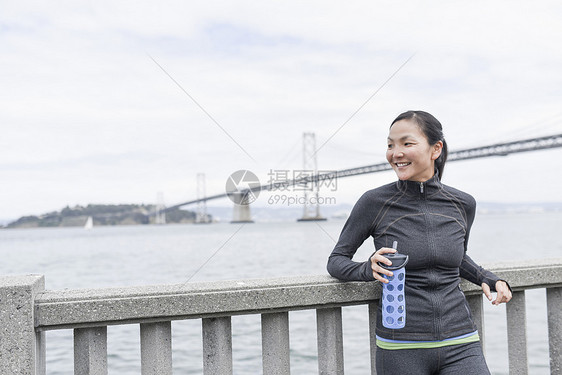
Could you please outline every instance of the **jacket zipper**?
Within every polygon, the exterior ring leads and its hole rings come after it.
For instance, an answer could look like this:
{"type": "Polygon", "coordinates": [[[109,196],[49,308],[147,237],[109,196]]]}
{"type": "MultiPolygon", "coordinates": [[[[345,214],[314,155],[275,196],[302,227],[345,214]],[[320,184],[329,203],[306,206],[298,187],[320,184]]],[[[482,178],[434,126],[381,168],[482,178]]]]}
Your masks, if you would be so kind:
{"type": "Polygon", "coordinates": [[[428,204],[425,195],[425,189],[424,182],[419,182],[421,202],[420,208],[425,218],[426,238],[429,249],[429,263],[430,267],[429,272],[429,278],[432,290],[430,294],[430,299],[433,310],[433,328],[436,336],[436,340],[442,340],[441,333],[441,318],[439,306],[439,299],[433,292],[436,287],[436,279],[435,268],[436,252],[433,234],[435,233],[434,229],[434,225],[430,218],[428,204]]]}

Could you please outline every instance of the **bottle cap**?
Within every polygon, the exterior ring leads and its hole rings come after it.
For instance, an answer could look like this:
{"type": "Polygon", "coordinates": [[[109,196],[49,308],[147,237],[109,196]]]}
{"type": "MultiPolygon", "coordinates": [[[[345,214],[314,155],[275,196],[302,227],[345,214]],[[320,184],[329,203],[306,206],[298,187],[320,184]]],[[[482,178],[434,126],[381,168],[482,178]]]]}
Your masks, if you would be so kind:
{"type": "Polygon", "coordinates": [[[408,263],[409,257],[410,256],[402,254],[396,253],[393,254],[391,253],[383,255],[387,258],[392,261],[392,265],[389,265],[378,262],[378,265],[385,269],[390,270],[395,270],[399,269],[403,267],[408,263]]]}

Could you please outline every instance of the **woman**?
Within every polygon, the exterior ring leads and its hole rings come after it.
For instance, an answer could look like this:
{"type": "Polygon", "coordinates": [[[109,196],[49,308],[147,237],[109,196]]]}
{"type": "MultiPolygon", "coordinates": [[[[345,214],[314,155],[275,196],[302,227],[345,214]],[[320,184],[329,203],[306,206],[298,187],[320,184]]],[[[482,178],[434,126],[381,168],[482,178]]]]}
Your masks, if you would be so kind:
{"type": "Polygon", "coordinates": [[[469,234],[475,214],[475,199],[470,195],[441,183],[448,148],[439,121],[429,113],[421,111],[408,111],[398,116],[391,125],[388,138],[387,160],[398,176],[398,181],[366,192],[357,202],[343,228],[339,239],[328,261],[328,272],[338,279],[389,282],[382,275],[393,276],[392,272],[381,267],[378,263],[392,265],[384,255],[397,252],[390,246],[397,240],[399,253],[409,256],[406,268],[405,295],[406,316],[404,329],[385,328],[382,323],[380,302],[376,328],[377,343],[376,362],[377,374],[489,374],[482,352],[476,327],[472,319],[467,301],[459,286],[460,276],[482,287],[484,294],[495,306],[511,300],[511,291],[507,283],[476,264],[466,253],[469,234]],[[359,247],[369,236],[373,237],[376,251],[367,262],[356,262],[351,259],[359,247]],[[493,302],[491,291],[498,292],[493,302]]]}

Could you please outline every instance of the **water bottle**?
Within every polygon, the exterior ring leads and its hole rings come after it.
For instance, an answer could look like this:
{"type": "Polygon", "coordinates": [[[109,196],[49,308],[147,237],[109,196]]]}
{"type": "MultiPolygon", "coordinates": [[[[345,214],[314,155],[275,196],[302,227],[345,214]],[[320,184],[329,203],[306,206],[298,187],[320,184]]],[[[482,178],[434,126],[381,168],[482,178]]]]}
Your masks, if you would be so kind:
{"type": "MultiPolygon", "coordinates": [[[[393,272],[393,276],[383,275],[390,283],[383,283],[382,300],[382,322],[384,327],[391,329],[399,329],[405,327],[406,308],[404,291],[405,273],[405,266],[410,258],[406,255],[397,253],[391,254],[384,254],[386,258],[392,261],[392,265],[388,265],[381,263],[378,264],[384,268],[393,272]]],[[[397,249],[397,242],[394,240],[393,248],[397,249]]]]}

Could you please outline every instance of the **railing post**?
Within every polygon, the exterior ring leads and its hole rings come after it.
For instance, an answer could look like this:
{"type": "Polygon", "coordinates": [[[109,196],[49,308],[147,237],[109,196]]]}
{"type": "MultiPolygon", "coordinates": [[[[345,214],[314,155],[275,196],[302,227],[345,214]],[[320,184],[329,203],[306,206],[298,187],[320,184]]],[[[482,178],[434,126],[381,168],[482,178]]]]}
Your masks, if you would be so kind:
{"type": "Polygon", "coordinates": [[[74,330],[74,375],[107,375],[107,326],[102,327],[84,328],[79,328],[74,330]]]}
{"type": "Polygon", "coordinates": [[[512,300],[506,306],[507,329],[508,345],[509,367],[509,375],[515,375],[521,374],[524,375],[528,373],[527,345],[526,324],[526,316],[525,291],[517,291],[513,293],[512,300]]]}
{"type": "Polygon", "coordinates": [[[555,288],[548,288],[546,293],[547,297],[548,332],[549,338],[550,368],[550,374],[562,374],[562,308],[561,310],[562,302],[562,287],[557,287],[555,288]]]}
{"type": "Polygon", "coordinates": [[[36,356],[35,358],[36,362],[36,375],[46,375],[46,334],[44,331],[36,332],[36,356]]]}
{"type": "Polygon", "coordinates": [[[317,309],[317,330],[318,352],[319,375],[344,375],[344,369],[343,343],[342,322],[342,311],[340,306],[333,308],[317,309]]]}
{"type": "Polygon", "coordinates": [[[171,321],[166,322],[150,323],[140,324],[141,354],[141,375],[172,375],[172,356],[171,321]]]}
{"type": "Polygon", "coordinates": [[[376,341],[376,327],[378,308],[378,302],[373,302],[368,304],[369,326],[370,347],[371,369],[371,375],[376,375],[376,348],[377,350],[376,341]]]}
{"type": "Polygon", "coordinates": [[[287,312],[273,313],[262,314],[261,318],[262,334],[262,351],[263,375],[290,375],[290,356],[289,333],[289,321],[287,312]]]}
{"type": "Polygon", "coordinates": [[[24,374],[41,375],[45,373],[45,339],[43,332],[36,333],[34,322],[34,304],[35,296],[44,289],[44,276],[38,275],[30,275],[26,276],[0,276],[0,283],[0,374],[24,374]]]}
{"type": "Polygon", "coordinates": [[[231,317],[222,317],[220,318],[206,318],[202,319],[203,340],[203,370],[204,375],[231,375],[233,371],[232,362],[232,340],[231,317]]]}
{"type": "Polygon", "coordinates": [[[485,330],[483,316],[483,295],[480,293],[476,294],[467,296],[467,300],[471,310],[474,323],[475,323],[479,333],[480,339],[481,344],[484,355],[485,355],[485,330]]]}

